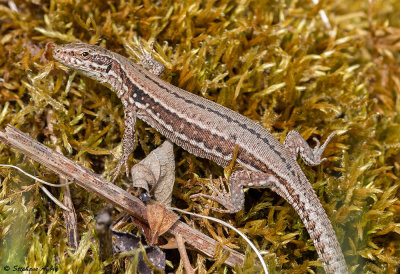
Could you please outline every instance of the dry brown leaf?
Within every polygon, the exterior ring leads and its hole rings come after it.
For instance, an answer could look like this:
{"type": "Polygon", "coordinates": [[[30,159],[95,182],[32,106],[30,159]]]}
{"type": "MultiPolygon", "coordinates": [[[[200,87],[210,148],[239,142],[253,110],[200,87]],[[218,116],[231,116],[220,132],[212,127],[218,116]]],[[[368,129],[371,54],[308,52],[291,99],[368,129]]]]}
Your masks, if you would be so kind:
{"type": "Polygon", "coordinates": [[[154,245],[157,241],[159,236],[163,235],[180,217],[168,210],[163,205],[158,202],[154,201],[150,201],[146,207],[147,211],[148,221],[151,232],[151,236],[148,240],[149,245],[154,245]]]}

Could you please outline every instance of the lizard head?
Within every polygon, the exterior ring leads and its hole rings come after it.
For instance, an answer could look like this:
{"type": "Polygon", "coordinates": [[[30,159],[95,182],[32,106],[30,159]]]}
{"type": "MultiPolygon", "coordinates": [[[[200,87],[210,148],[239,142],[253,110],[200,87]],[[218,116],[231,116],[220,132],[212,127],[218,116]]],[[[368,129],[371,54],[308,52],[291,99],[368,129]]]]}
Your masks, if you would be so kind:
{"type": "Polygon", "coordinates": [[[52,53],[55,60],[72,69],[77,71],[82,74],[100,82],[104,83],[106,80],[108,75],[112,69],[113,63],[113,53],[101,47],[80,42],[75,42],[77,43],[73,43],[62,45],[54,45],[52,53]]]}

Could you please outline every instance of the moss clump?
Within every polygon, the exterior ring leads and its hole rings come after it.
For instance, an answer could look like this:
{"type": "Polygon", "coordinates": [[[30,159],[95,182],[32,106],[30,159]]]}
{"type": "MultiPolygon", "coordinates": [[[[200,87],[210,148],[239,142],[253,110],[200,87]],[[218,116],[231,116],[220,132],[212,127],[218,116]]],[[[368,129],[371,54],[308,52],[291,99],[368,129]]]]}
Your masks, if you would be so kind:
{"type": "MultiPolygon", "coordinates": [[[[52,148],[59,147],[63,154],[98,173],[107,175],[117,162],[109,152],[121,153],[120,141],[123,131],[123,111],[120,101],[104,87],[79,75],[65,73],[53,62],[42,59],[45,44],[50,41],[61,43],[79,40],[100,45],[126,56],[130,54],[127,44],[137,49],[139,38],[145,41],[157,40],[155,57],[163,62],[167,68],[164,78],[175,85],[234,109],[263,125],[282,141],[289,130],[296,129],[307,139],[317,136],[324,138],[335,129],[339,133],[324,152],[329,160],[316,168],[303,167],[333,223],[350,269],[357,272],[397,272],[400,260],[400,206],[398,185],[400,173],[399,67],[400,31],[399,1],[323,1],[316,7],[309,1],[185,1],[179,4],[172,1],[34,1],[0,1],[0,118],[1,128],[10,123],[52,148]],[[321,19],[319,12],[321,8],[329,16],[331,30],[321,19]]],[[[98,260],[97,246],[89,239],[92,233],[94,213],[104,205],[103,201],[77,187],[72,187],[72,194],[79,219],[80,246],[76,254],[67,251],[62,213],[38,189],[31,180],[7,169],[0,169],[1,177],[0,208],[1,265],[41,266],[52,265],[62,270],[100,272],[104,264],[98,260]]],[[[261,249],[269,251],[264,257],[272,270],[305,272],[310,269],[321,270],[312,242],[294,210],[278,196],[267,190],[249,190],[245,211],[237,215],[221,215],[246,232],[261,249]]],[[[207,178],[208,174],[221,175],[223,171],[214,165],[178,150],[176,158],[178,166],[174,195],[176,204],[186,201],[191,206],[201,205],[188,200],[189,190],[200,190],[205,181],[193,178],[207,178]]],[[[57,182],[57,176],[0,144],[0,162],[17,165],[51,182],[57,182]]],[[[140,121],[137,126],[138,145],[131,163],[138,161],[161,142],[162,136],[140,121]]],[[[234,234],[219,228],[212,232],[229,245],[246,249],[245,244],[234,234]]],[[[192,262],[202,270],[210,268],[197,253],[192,253],[192,262]]],[[[174,269],[178,269],[178,258],[170,258],[174,269]]],[[[126,188],[129,183],[124,177],[118,182],[126,188]]],[[[55,189],[51,191],[62,198],[62,191],[55,189]]],[[[249,256],[244,272],[254,257],[249,256]]]]}

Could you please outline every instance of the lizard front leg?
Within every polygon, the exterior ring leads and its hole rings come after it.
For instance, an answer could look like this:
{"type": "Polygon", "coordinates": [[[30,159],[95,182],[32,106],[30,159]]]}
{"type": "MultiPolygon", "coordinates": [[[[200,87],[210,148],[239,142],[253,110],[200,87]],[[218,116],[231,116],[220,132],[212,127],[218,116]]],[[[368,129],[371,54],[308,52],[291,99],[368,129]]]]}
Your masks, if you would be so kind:
{"type": "MultiPolygon", "coordinates": [[[[129,178],[129,168],[127,162],[129,155],[133,152],[134,144],[135,144],[134,140],[136,117],[136,111],[132,110],[127,107],[124,107],[124,126],[125,130],[122,142],[123,144],[123,154],[116,167],[111,173],[115,174],[112,182],[115,181],[119,174],[123,164],[125,164],[126,174],[129,178]]],[[[151,45],[151,49],[150,53],[146,53],[143,48],[142,44],[140,42],[140,48],[143,56],[137,56],[140,60],[140,64],[147,70],[159,77],[164,71],[164,66],[159,62],[152,58],[152,54],[154,45],[154,41],[151,45]]],[[[122,104],[126,106],[130,104],[122,104]]],[[[131,50],[135,53],[135,51],[131,50]]]]}
{"type": "Polygon", "coordinates": [[[141,43],[139,44],[140,46],[141,51],[142,55],[143,56],[139,57],[140,61],[140,65],[141,65],[147,70],[151,73],[157,76],[161,76],[165,68],[164,65],[159,62],[152,57],[152,54],[154,49],[154,45],[155,41],[153,41],[150,46],[151,48],[150,53],[146,53],[141,43]]]}
{"type": "Polygon", "coordinates": [[[129,167],[127,162],[129,156],[133,151],[135,141],[134,137],[135,133],[136,113],[134,110],[128,108],[124,108],[124,133],[122,143],[123,148],[123,152],[122,156],[119,161],[116,168],[111,171],[111,174],[114,174],[114,179],[113,177],[112,182],[114,182],[118,176],[120,172],[122,165],[125,164],[126,174],[129,178],[129,167]]]}
{"type": "Polygon", "coordinates": [[[191,196],[191,198],[202,197],[218,202],[226,208],[225,210],[220,209],[216,208],[210,208],[213,210],[222,213],[234,213],[239,211],[243,208],[245,199],[243,187],[260,188],[270,188],[275,189],[275,185],[279,183],[275,175],[267,173],[254,171],[243,170],[241,171],[237,171],[232,174],[229,179],[230,190],[230,194],[223,189],[222,191],[218,190],[212,183],[210,184],[212,189],[217,195],[213,196],[200,193],[191,196]]]}
{"type": "Polygon", "coordinates": [[[145,51],[141,42],[139,42],[140,49],[142,55],[137,54],[135,50],[133,50],[128,44],[127,47],[132,51],[130,52],[134,53],[139,60],[139,64],[151,73],[159,77],[161,76],[165,68],[164,65],[153,58],[152,54],[154,50],[154,45],[155,41],[153,41],[150,46],[150,52],[148,53],[145,51]]]}
{"type": "Polygon", "coordinates": [[[315,166],[326,160],[326,158],[321,158],[322,154],[330,140],[336,135],[336,132],[332,132],[321,147],[319,140],[315,138],[312,139],[317,143],[313,150],[310,147],[301,135],[297,131],[293,130],[287,134],[284,142],[284,146],[290,151],[293,156],[294,160],[296,160],[299,153],[301,157],[306,164],[311,166],[315,166]]]}

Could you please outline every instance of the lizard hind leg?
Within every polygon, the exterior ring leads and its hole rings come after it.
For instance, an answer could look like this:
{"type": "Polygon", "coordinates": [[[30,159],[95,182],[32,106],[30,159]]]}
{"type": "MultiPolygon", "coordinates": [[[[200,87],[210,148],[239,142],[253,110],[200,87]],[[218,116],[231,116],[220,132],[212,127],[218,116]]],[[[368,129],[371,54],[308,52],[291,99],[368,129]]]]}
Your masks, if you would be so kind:
{"type": "Polygon", "coordinates": [[[191,196],[191,198],[201,197],[212,200],[217,202],[226,208],[225,210],[220,209],[211,207],[211,209],[218,212],[223,213],[235,213],[239,211],[243,208],[245,199],[243,187],[260,188],[273,188],[273,186],[277,184],[277,179],[274,175],[262,172],[257,172],[245,170],[240,170],[242,171],[237,171],[232,174],[229,179],[230,190],[230,194],[226,192],[224,187],[222,191],[219,190],[215,187],[210,178],[210,185],[212,189],[216,194],[216,196],[213,196],[200,193],[191,196]]]}
{"type": "Polygon", "coordinates": [[[223,190],[219,190],[214,184],[212,180],[212,176],[210,176],[210,187],[215,194],[216,192],[216,196],[213,196],[201,193],[195,194],[190,196],[191,200],[198,197],[202,197],[206,199],[212,200],[224,206],[227,209],[221,209],[213,207],[208,207],[212,210],[221,213],[234,213],[240,210],[235,210],[235,206],[234,206],[229,198],[229,194],[226,191],[224,186],[223,185],[223,181],[222,177],[219,178],[220,182],[220,188],[223,190]]]}
{"type": "Polygon", "coordinates": [[[287,134],[284,143],[285,148],[293,155],[294,160],[296,160],[298,153],[300,156],[307,165],[314,166],[318,165],[327,159],[325,158],[320,159],[322,155],[327,145],[330,141],[336,134],[336,132],[332,132],[325,141],[321,147],[319,140],[315,138],[312,139],[317,143],[313,150],[297,131],[293,130],[287,134]]]}

